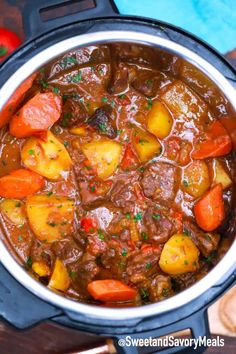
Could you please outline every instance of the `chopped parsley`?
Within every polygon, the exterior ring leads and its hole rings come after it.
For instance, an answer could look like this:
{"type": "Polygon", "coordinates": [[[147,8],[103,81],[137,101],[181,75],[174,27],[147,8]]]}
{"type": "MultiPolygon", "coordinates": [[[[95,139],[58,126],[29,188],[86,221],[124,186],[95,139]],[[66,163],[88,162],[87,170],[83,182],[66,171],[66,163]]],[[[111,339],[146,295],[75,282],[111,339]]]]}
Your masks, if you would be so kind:
{"type": "Polygon", "coordinates": [[[72,117],[72,112],[65,112],[62,119],[61,120],[61,125],[64,127],[68,127],[70,118],[72,117]]]}
{"type": "Polygon", "coordinates": [[[51,196],[53,193],[54,192],[50,191],[47,193],[47,196],[51,196]]]}
{"type": "Polygon", "coordinates": [[[108,98],[106,97],[102,97],[101,101],[104,103],[107,103],[108,102],[108,98]]]}
{"type": "Polygon", "coordinates": [[[41,84],[43,88],[48,88],[48,83],[42,79],[40,79],[39,83],[41,84]]]}
{"type": "Polygon", "coordinates": [[[59,88],[57,87],[53,87],[53,92],[57,94],[59,93],[59,88]]]}
{"type": "Polygon", "coordinates": [[[125,249],[123,249],[121,254],[123,257],[127,256],[127,250],[125,249]]]}
{"type": "Polygon", "coordinates": [[[139,167],[138,170],[139,172],[143,173],[145,171],[145,167],[139,167]]]}
{"type": "Polygon", "coordinates": [[[30,155],[34,155],[35,153],[33,149],[29,149],[31,150],[28,150],[28,154],[30,155]]]}
{"type": "Polygon", "coordinates": [[[135,222],[139,222],[138,221],[142,220],[142,213],[137,213],[134,217],[135,222]]]}
{"type": "Polygon", "coordinates": [[[189,263],[186,259],[184,262],[185,265],[188,265],[189,263]]]}
{"type": "Polygon", "coordinates": [[[63,144],[66,148],[67,147],[69,146],[69,142],[68,141],[64,141],[63,144]]]}
{"type": "Polygon", "coordinates": [[[161,219],[161,215],[156,213],[154,214],[152,214],[152,218],[156,220],[160,220],[161,219]]]}
{"type": "Polygon", "coordinates": [[[131,214],[130,213],[126,213],[125,217],[127,218],[125,219],[131,219],[131,214]]]}
{"type": "Polygon", "coordinates": [[[188,230],[187,229],[183,229],[183,234],[187,236],[190,236],[190,234],[188,230]]]}
{"type": "Polygon", "coordinates": [[[19,207],[17,208],[21,207],[21,202],[17,202],[15,205],[15,207],[19,207]]]}
{"type": "Polygon", "coordinates": [[[31,256],[30,256],[27,258],[26,265],[29,269],[32,265],[33,263],[31,256]]]}
{"type": "Polygon", "coordinates": [[[149,141],[145,139],[139,139],[138,143],[143,146],[145,144],[149,143],[149,141]]]}
{"type": "Polygon", "coordinates": [[[147,108],[150,109],[151,109],[153,104],[151,99],[148,99],[148,104],[147,108]]]}
{"type": "Polygon", "coordinates": [[[183,180],[183,185],[186,187],[190,186],[189,185],[187,180],[183,180]]]}
{"type": "Polygon", "coordinates": [[[118,135],[122,134],[123,130],[124,129],[118,129],[117,131],[117,135],[118,135]]]}
{"type": "Polygon", "coordinates": [[[52,227],[55,227],[57,224],[54,222],[48,222],[47,224],[52,227]]]}
{"type": "Polygon", "coordinates": [[[105,123],[100,123],[98,126],[99,128],[102,132],[106,132],[107,131],[107,127],[105,123]]]}
{"type": "Polygon", "coordinates": [[[104,238],[105,238],[103,233],[99,228],[98,232],[98,236],[100,240],[104,240],[104,238]]]}
{"type": "Polygon", "coordinates": [[[149,299],[149,293],[147,289],[143,288],[142,289],[141,287],[140,292],[141,297],[144,301],[149,299]]]}
{"type": "Polygon", "coordinates": [[[162,291],[162,295],[163,297],[167,297],[169,294],[169,289],[167,288],[163,288],[162,291]]]}
{"type": "Polygon", "coordinates": [[[148,240],[148,234],[147,233],[143,231],[142,233],[141,231],[141,236],[143,240],[148,240]]]}
{"type": "Polygon", "coordinates": [[[23,238],[20,234],[20,236],[18,236],[18,240],[20,243],[23,239],[23,238]]]}
{"type": "Polygon", "coordinates": [[[72,81],[75,83],[80,82],[82,79],[82,75],[79,71],[78,74],[72,77],[72,81]]]}
{"type": "Polygon", "coordinates": [[[77,272],[73,271],[71,271],[70,270],[69,275],[71,278],[71,279],[75,279],[77,276],[77,272]]]}
{"type": "Polygon", "coordinates": [[[152,266],[151,263],[147,263],[146,265],[146,269],[151,269],[152,266]]]}

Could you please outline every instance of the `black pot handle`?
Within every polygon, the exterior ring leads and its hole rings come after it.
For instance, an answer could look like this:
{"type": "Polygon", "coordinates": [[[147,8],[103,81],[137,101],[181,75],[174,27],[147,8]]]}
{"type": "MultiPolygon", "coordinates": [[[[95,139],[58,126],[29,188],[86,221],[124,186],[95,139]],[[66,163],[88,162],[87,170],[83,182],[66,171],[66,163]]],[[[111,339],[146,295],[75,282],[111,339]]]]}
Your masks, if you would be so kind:
{"type": "Polygon", "coordinates": [[[117,16],[119,13],[117,8],[113,0],[45,0],[28,0],[24,8],[23,13],[23,22],[26,38],[27,39],[32,39],[48,31],[64,25],[70,24],[79,20],[85,20],[100,17],[113,16],[117,16]],[[55,9],[59,7],[63,7],[76,4],[80,5],[80,10],[78,10],[74,13],[69,13],[61,17],[57,17],[44,21],[42,18],[42,12],[46,12],[55,9]]]}
{"type": "Polygon", "coordinates": [[[51,305],[41,300],[26,289],[12,277],[0,263],[0,316],[9,323],[19,329],[24,329],[36,324],[43,320],[49,319],[62,313],[62,311],[51,305]]]}
{"type": "MultiPolygon", "coordinates": [[[[210,336],[208,319],[207,312],[205,308],[200,310],[191,316],[179,321],[152,331],[129,335],[125,335],[117,336],[114,340],[114,344],[118,353],[121,354],[138,354],[139,350],[138,351],[139,347],[131,345],[132,341],[138,338],[143,339],[151,337],[152,338],[163,337],[169,334],[171,337],[171,333],[177,332],[186,329],[191,329],[192,339],[197,340],[203,338],[207,339],[210,336]]],[[[199,344],[195,348],[195,343],[190,346],[172,346],[158,350],[160,348],[153,346],[150,347],[151,353],[172,354],[172,353],[185,354],[189,354],[193,353],[198,354],[203,353],[206,349],[207,346],[205,345],[206,341],[195,341],[199,344]]]]}

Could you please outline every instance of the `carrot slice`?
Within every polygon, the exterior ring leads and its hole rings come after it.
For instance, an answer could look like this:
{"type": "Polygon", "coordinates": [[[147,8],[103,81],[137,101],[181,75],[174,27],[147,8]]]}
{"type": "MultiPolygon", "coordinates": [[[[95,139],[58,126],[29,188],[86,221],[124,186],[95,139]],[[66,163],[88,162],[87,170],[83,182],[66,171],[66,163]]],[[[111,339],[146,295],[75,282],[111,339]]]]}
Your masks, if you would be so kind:
{"type": "Polygon", "coordinates": [[[116,301],[129,301],[134,300],[137,294],[137,290],[136,290],[117,280],[108,279],[106,280],[99,280],[93,281],[89,283],[87,288],[89,293],[97,300],[109,302],[116,301]]]}
{"type": "Polygon", "coordinates": [[[45,93],[38,93],[23,106],[13,117],[10,123],[10,133],[14,136],[21,138],[39,134],[48,129],[52,125],[60,118],[61,112],[62,101],[60,96],[52,92],[45,93]]]}
{"type": "Polygon", "coordinates": [[[223,191],[221,184],[218,184],[209,191],[195,204],[194,208],[194,212],[196,219],[197,223],[203,230],[208,231],[212,231],[216,229],[222,222],[224,218],[225,214],[224,210],[223,191]]]}
{"type": "Polygon", "coordinates": [[[209,128],[206,133],[206,140],[198,144],[195,151],[193,151],[192,156],[195,159],[204,159],[210,157],[224,156],[230,152],[232,148],[232,142],[230,137],[227,131],[224,127],[220,122],[221,121],[214,121],[209,128]]]}
{"type": "Polygon", "coordinates": [[[0,178],[0,196],[6,198],[18,198],[20,199],[35,193],[45,186],[45,181],[43,177],[36,173],[25,169],[19,169],[14,171],[13,171],[8,175],[4,176],[0,178]]]}
{"type": "Polygon", "coordinates": [[[31,88],[32,84],[38,73],[39,72],[35,72],[24,81],[16,90],[3,108],[0,113],[0,128],[6,124],[7,123],[8,123],[11,117],[15,112],[17,107],[22,100],[24,96],[25,93],[31,88]]]}

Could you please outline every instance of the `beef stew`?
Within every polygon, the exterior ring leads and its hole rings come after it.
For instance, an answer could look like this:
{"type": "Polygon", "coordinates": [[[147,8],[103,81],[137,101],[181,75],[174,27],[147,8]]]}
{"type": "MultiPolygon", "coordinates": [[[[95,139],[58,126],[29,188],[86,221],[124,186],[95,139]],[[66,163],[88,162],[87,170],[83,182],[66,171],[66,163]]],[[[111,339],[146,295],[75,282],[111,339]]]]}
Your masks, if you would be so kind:
{"type": "Polygon", "coordinates": [[[77,301],[117,306],[133,306],[163,300],[190,286],[207,274],[229,248],[232,241],[229,235],[224,232],[230,212],[234,195],[235,168],[233,156],[234,140],[227,128],[233,120],[233,114],[227,100],[211,81],[190,64],[173,55],[151,47],[124,43],[114,43],[77,49],[54,60],[29,77],[16,91],[0,113],[1,138],[0,203],[2,229],[10,248],[31,274],[51,289],[77,301]]]}

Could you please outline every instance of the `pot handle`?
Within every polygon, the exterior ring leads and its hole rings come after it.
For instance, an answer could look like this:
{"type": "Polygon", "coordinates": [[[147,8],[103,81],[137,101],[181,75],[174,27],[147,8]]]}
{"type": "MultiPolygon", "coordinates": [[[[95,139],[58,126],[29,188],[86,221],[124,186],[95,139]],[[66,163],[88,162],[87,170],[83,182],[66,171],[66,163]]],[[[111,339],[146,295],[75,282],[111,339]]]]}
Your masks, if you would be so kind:
{"type": "Polygon", "coordinates": [[[99,17],[114,16],[120,15],[119,14],[118,10],[113,0],[41,0],[28,0],[24,6],[23,15],[23,22],[26,38],[27,40],[32,39],[50,30],[78,21],[90,19],[99,17]],[[64,15],[44,20],[41,15],[51,12],[61,7],[63,11],[66,12],[64,15]],[[72,13],[68,13],[68,9],[65,8],[72,4],[75,9],[76,5],[78,8],[75,13],[71,8],[72,13]]]}
{"type": "MultiPolygon", "coordinates": [[[[200,310],[191,316],[179,321],[152,331],[146,332],[139,333],[130,335],[123,335],[117,336],[114,340],[114,344],[116,348],[118,354],[138,354],[140,347],[132,345],[137,339],[145,340],[145,338],[157,338],[157,343],[153,342],[153,346],[150,346],[152,354],[153,353],[169,354],[173,353],[184,354],[189,354],[193,353],[198,354],[202,353],[207,349],[206,340],[210,337],[207,309],[205,308],[200,310]],[[192,345],[188,346],[183,345],[177,346],[173,346],[173,341],[175,337],[170,334],[176,332],[190,328],[192,336],[189,338],[193,341],[192,345]],[[157,345],[159,337],[166,337],[167,335],[173,340],[168,342],[169,346],[168,349],[164,341],[162,342],[166,348],[159,349],[161,348],[157,345]],[[202,341],[201,343],[201,338],[206,338],[202,341]]],[[[147,353],[147,346],[146,351],[147,353]]]]}
{"type": "Polygon", "coordinates": [[[24,329],[36,324],[43,320],[49,319],[62,313],[62,311],[53,306],[48,304],[31,293],[27,290],[10,275],[6,270],[0,262],[0,316],[9,323],[19,329],[24,329]]]}

